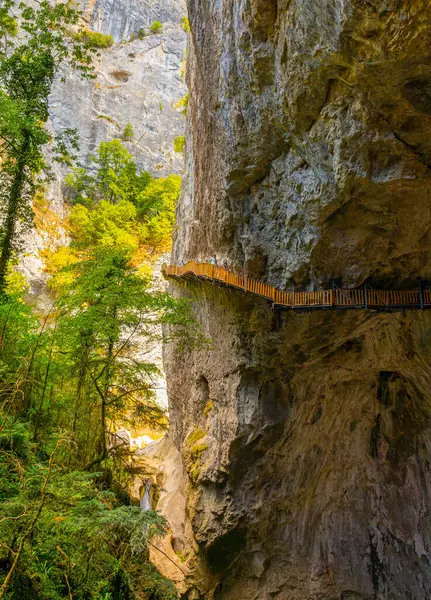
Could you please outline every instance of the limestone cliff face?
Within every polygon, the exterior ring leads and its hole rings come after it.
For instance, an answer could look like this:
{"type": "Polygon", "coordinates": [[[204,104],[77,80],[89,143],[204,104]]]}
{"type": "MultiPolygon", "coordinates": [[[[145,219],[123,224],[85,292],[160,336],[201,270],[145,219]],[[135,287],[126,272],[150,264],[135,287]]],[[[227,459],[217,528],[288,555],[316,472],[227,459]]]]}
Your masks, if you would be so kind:
{"type": "Polygon", "coordinates": [[[389,1],[383,6],[358,0],[324,0],[317,2],[300,0],[188,1],[192,30],[191,67],[189,73],[191,92],[191,128],[189,145],[195,161],[191,174],[193,189],[189,210],[182,218],[175,256],[202,256],[218,253],[240,263],[245,256],[257,273],[280,285],[293,278],[305,285],[341,276],[346,283],[359,283],[368,277],[381,278],[427,275],[430,218],[429,185],[431,98],[429,86],[431,17],[427,1],[389,1]]]}
{"type": "MultiPolygon", "coordinates": [[[[123,141],[136,158],[137,165],[157,177],[184,171],[183,154],[174,152],[174,138],[184,134],[185,119],[175,105],[187,93],[181,72],[187,44],[187,36],[181,27],[181,19],[186,13],[185,0],[87,0],[80,5],[89,29],[111,35],[115,42],[110,48],[101,50],[99,58],[95,59],[95,80],[83,80],[74,71],[66,69],[55,84],[50,99],[50,120],[53,131],[58,134],[67,129],[75,129],[79,136],[79,164],[90,166],[90,156],[95,153],[101,142],[122,137],[125,126],[131,122],[134,132],[133,141],[123,141]],[[148,35],[141,40],[136,36],[143,29],[149,32],[149,27],[155,20],[163,23],[163,31],[156,35],[148,35]]],[[[40,296],[45,287],[44,265],[39,251],[59,241],[47,238],[43,231],[33,231],[25,239],[26,254],[21,267],[31,285],[32,293],[40,296]]],[[[54,162],[52,166],[55,177],[46,194],[52,208],[60,216],[64,211],[64,193],[62,182],[67,170],[54,162]]]]}
{"type": "Polygon", "coordinates": [[[95,152],[100,142],[121,136],[126,124],[131,123],[135,133],[133,140],[129,145],[140,167],[149,170],[158,177],[174,172],[179,173],[184,169],[182,155],[174,152],[173,141],[176,136],[184,134],[184,119],[174,105],[186,94],[186,88],[181,76],[181,65],[186,50],[187,36],[181,27],[181,19],[185,12],[185,3],[181,0],[165,0],[158,2],[147,0],[89,0],[82,5],[85,18],[90,28],[112,36],[115,42],[113,46],[102,51],[95,64],[96,80],[83,80],[74,72],[67,72],[65,82],[57,81],[50,100],[50,110],[52,125],[56,133],[68,128],[76,128],[80,139],[80,159],[85,165],[90,155],[95,152]],[[141,40],[136,36],[143,29],[149,32],[149,26],[156,20],[163,24],[163,31],[159,34],[149,34],[141,40]]]}
{"type": "MultiPolygon", "coordinates": [[[[195,283],[171,286],[175,293],[191,296],[204,331],[212,340],[212,348],[186,351],[171,344],[166,353],[174,438],[188,473],[189,514],[204,563],[196,577],[203,597],[221,600],[425,600],[431,598],[431,419],[430,368],[431,314],[423,311],[389,314],[360,311],[276,314],[267,303],[226,289],[195,283]]],[[[327,285],[334,278],[349,286],[363,283],[400,284],[430,275],[430,242],[431,15],[427,1],[389,1],[384,4],[357,0],[188,0],[192,34],[189,81],[191,91],[188,140],[189,172],[179,209],[173,261],[214,256],[263,279],[286,289],[293,283],[306,289],[327,285]]]]}

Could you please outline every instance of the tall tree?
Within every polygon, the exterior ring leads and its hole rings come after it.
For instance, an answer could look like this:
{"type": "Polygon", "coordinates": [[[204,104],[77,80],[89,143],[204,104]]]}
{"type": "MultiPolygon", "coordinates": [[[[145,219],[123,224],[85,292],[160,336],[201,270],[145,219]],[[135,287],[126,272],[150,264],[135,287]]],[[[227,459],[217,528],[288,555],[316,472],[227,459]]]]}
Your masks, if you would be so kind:
{"type": "Polygon", "coordinates": [[[151,290],[151,279],[140,277],[129,263],[129,252],[118,248],[101,247],[88,259],[74,264],[71,268],[76,276],[59,301],[58,344],[66,350],[74,372],[81,374],[82,367],[87,375],[91,391],[87,394],[97,408],[97,427],[91,465],[98,465],[108,457],[108,425],[135,420],[156,427],[162,427],[167,420],[164,411],[155,400],[154,391],[159,372],[155,364],[148,358],[152,345],[161,335],[160,325],[165,324],[175,325],[175,335],[180,335],[193,343],[191,327],[192,322],[189,303],[174,299],[167,294],[151,290]]]}
{"type": "MultiPolygon", "coordinates": [[[[0,294],[5,292],[5,277],[17,242],[18,222],[28,220],[31,215],[31,201],[39,176],[46,167],[43,155],[43,148],[52,139],[46,128],[48,117],[48,99],[55,77],[60,74],[61,67],[67,64],[76,69],[85,77],[92,77],[91,48],[71,33],[79,24],[80,14],[70,2],[52,4],[48,1],[42,0],[35,9],[21,3],[17,11],[17,19],[13,17],[13,2],[9,0],[0,0],[0,153],[2,164],[2,172],[0,182],[0,197],[5,206],[5,217],[0,243],[0,294]]],[[[73,132],[67,131],[57,141],[58,156],[65,154],[68,142],[75,146],[73,132]]]]}
{"type": "Polygon", "coordinates": [[[146,188],[153,178],[148,172],[138,170],[133,156],[118,138],[110,141],[101,143],[95,155],[90,157],[92,164],[91,172],[82,167],[75,168],[65,179],[73,202],[93,207],[102,199],[113,204],[126,200],[136,204],[140,195],[146,188]]]}

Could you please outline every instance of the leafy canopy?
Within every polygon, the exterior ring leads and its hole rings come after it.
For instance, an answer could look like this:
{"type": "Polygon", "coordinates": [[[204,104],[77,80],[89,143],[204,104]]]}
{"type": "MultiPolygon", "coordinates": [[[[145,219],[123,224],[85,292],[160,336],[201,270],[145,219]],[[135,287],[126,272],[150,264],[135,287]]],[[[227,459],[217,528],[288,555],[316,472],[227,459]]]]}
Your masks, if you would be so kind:
{"type": "Polygon", "coordinates": [[[3,42],[0,46],[0,134],[6,159],[2,167],[13,171],[13,167],[26,141],[26,168],[33,173],[39,173],[45,165],[41,148],[50,141],[50,135],[45,127],[48,117],[48,99],[54,79],[62,66],[66,63],[86,77],[92,77],[92,54],[70,35],[70,28],[79,24],[80,14],[71,3],[57,3],[53,6],[49,1],[43,0],[34,8],[23,3],[19,4],[17,21],[10,15],[13,3],[8,0],[1,0],[0,5],[0,16],[1,22],[0,33],[3,37],[3,42]],[[11,35],[19,32],[17,22],[22,35],[11,35]]]}
{"type": "Polygon", "coordinates": [[[70,214],[70,230],[73,242],[70,249],[82,251],[89,247],[119,245],[135,253],[135,263],[139,264],[139,256],[144,256],[143,248],[162,250],[169,249],[175,218],[175,212],[181,184],[181,177],[174,175],[156,179],[144,171],[138,171],[132,155],[119,139],[101,143],[95,156],[91,158],[93,168],[89,171],[83,168],[76,169],[65,179],[74,206],[70,214]]]}
{"type": "Polygon", "coordinates": [[[161,600],[174,600],[177,596],[174,586],[159,575],[149,562],[148,546],[155,537],[166,533],[166,521],[154,511],[141,512],[137,506],[121,504],[117,494],[101,485],[100,475],[64,469],[64,460],[70,450],[70,441],[65,433],[54,432],[45,445],[46,459],[41,458],[41,448],[31,440],[31,431],[25,423],[2,419],[2,432],[0,436],[0,471],[1,475],[0,534],[2,565],[9,563],[15,566],[12,581],[5,587],[5,574],[0,570],[0,594],[9,600],[28,598],[35,600],[105,599],[130,600],[143,598],[142,591],[147,590],[161,600]],[[10,545],[15,548],[14,554],[7,555],[10,545]]]}
{"type": "Polygon", "coordinates": [[[101,143],[95,156],[90,156],[91,166],[90,171],[82,167],[73,170],[66,178],[65,182],[70,194],[73,203],[79,203],[91,207],[102,199],[115,204],[122,200],[135,202],[152,178],[150,174],[144,171],[138,171],[132,155],[118,138],[108,142],[101,143]]]}

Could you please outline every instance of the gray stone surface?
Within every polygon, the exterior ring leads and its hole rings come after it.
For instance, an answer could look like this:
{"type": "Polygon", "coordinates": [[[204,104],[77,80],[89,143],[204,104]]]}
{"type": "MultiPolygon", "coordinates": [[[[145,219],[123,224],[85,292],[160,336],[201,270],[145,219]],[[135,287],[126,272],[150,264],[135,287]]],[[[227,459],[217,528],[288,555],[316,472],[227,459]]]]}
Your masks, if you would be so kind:
{"type": "Polygon", "coordinates": [[[87,19],[94,30],[103,32],[112,35],[117,43],[128,39],[141,28],[150,26],[155,21],[159,21],[165,25],[177,27],[181,19],[186,13],[185,0],[83,0],[81,6],[87,19]]]}
{"type": "Polygon", "coordinates": [[[290,285],[292,279],[305,286],[327,284],[332,277],[342,277],[346,284],[361,284],[365,279],[402,278],[429,275],[430,190],[429,91],[431,18],[427,2],[386,2],[384,8],[360,0],[284,1],[189,1],[192,34],[189,77],[191,123],[188,144],[194,162],[190,172],[190,192],[180,207],[175,258],[229,256],[232,265],[240,265],[246,257],[251,272],[281,286],[290,285]]]}
{"type": "Polygon", "coordinates": [[[184,132],[185,120],[175,105],[186,93],[185,83],[181,80],[181,64],[185,55],[187,37],[180,25],[181,16],[185,13],[185,5],[174,0],[163,2],[149,2],[133,0],[111,1],[86,3],[84,14],[94,30],[113,35],[116,42],[112,47],[102,51],[100,58],[96,60],[96,80],[83,80],[74,72],[66,72],[65,82],[57,81],[50,100],[50,114],[54,131],[60,132],[68,128],[76,128],[80,139],[80,160],[87,165],[89,156],[94,153],[101,142],[121,136],[127,123],[131,123],[135,132],[134,141],[127,145],[136,156],[139,166],[159,176],[181,172],[183,168],[183,157],[173,149],[174,138],[184,132]],[[163,21],[163,33],[155,35],[149,35],[143,39],[130,39],[141,29],[155,20],[163,21]]]}
{"type": "MultiPolygon", "coordinates": [[[[186,11],[184,0],[98,0],[83,3],[84,14],[90,28],[113,36],[115,44],[102,52],[95,62],[96,80],[82,80],[72,69],[61,73],[66,81],[56,81],[50,100],[51,129],[57,134],[67,129],[75,129],[79,136],[79,162],[85,166],[91,165],[89,158],[97,149],[101,142],[121,137],[126,125],[131,122],[135,133],[134,140],[124,143],[136,158],[139,168],[150,171],[156,178],[173,173],[182,173],[184,166],[183,154],[174,152],[174,138],[184,134],[185,118],[174,105],[186,94],[186,87],[181,74],[182,64],[186,52],[187,36],[179,24],[186,11]],[[141,28],[150,26],[156,20],[163,22],[163,33],[156,35],[149,35],[143,39],[131,39],[141,28]]],[[[56,241],[46,238],[43,232],[33,232],[25,237],[26,252],[21,267],[30,283],[33,295],[43,295],[46,281],[40,251],[56,241]]],[[[62,181],[67,169],[53,163],[55,179],[46,192],[51,206],[56,213],[63,214],[64,204],[62,181]]]]}
{"type": "MultiPolygon", "coordinates": [[[[266,302],[246,298],[240,293],[196,282],[185,287],[172,283],[174,293],[190,295],[205,333],[212,339],[212,348],[186,352],[172,345],[166,352],[173,435],[189,475],[189,510],[196,538],[207,561],[207,578],[198,580],[204,597],[219,600],[426,600],[431,597],[430,394],[430,313],[413,312],[383,315],[363,311],[298,314],[285,312],[281,322],[266,302]],[[198,431],[200,451],[193,455],[186,440],[198,431]]],[[[240,271],[245,260],[250,274],[282,287],[321,288],[335,278],[345,284],[403,285],[419,276],[431,277],[430,146],[431,16],[428,1],[387,0],[384,4],[359,0],[188,0],[192,34],[189,77],[188,177],[179,207],[173,261],[218,257],[240,271]]]]}
{"type": "Polygon", "coordinates": [[[173,435],[189,475],[187,515],[191,516],[196,539],[207,562],[206,576],[195,574],[204,598],[219,600],[347,600],[426,600],[431,597],[430,539],[431,479],[430,313],[369,314],[364,311],[316,312],[301,315],[286,311],[280,319],[265,302],[209,284],[175,285],[172,290],[190,297],[203,330],[212,341],[212,348],[186,352],[171,345],[166,354],[173,435]],[[198,432],[205,432],[198,442],[203,451],[197,460],[187,440],[198,432]]]}

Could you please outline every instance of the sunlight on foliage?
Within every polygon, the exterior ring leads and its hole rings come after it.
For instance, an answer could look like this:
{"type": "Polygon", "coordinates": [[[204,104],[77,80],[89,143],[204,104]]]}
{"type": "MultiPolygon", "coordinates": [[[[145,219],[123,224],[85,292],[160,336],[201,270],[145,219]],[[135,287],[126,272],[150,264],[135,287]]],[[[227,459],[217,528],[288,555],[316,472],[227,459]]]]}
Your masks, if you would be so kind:
{"type": "Polygon", "coordinates": [[[186,142],[185,136],[177,136],[174,140],[174,151],[177,153],[182,153],[186,142]]]}
{"type": "Polygon", "coordinates": [[[114,44],[114,40],[112,36],[108,34],[104,34],[100,32],[96,32],[88,29],[82,31],[75,35],[75,40],[85,43],[88,47],[98,49],[105,49],[110,47],[114,44]]]}
{"type": "Polygon", "coordinates": [[[189,92],[186,92],[188,93],[175,104],[175,108],[181,111],[181,113],[185,116],[187,115],[187,111],[189,102],[189,92]]]}
{"type": "MultiPolygon", "coordinates": [[[[130,495],[131,483],[142,469],[129,447],[116,445],[113,433],[123,428],[145,427],[162,435],[168,425],[166,409],[157,402],[156,390],[161,373],[152,358],[153,347],[176,337],[187,349],[201,343],[201,335],[193,317],[191,303],[155,289],[148,265],[170,242],[181,178],[156,179],[137,168],[132,154],[117,140],[101,143],[89,169],[75,167],[66,179],[72,211],[64,222],[50,208],[42,192],[50,176],[45,160],[44,146],[52,142],[53,155],[64,164],[73,165],[78,151],[76,132],[67,130],[55,139],[47,126],[49,99],[53,82],[71,67],[85,77],[94,78],[90,49],[110,47],[113,38],[79,28],[83,20],[74,3],[43,0],[29,4],[3,0],[0,8],[0,108],[1,196],[7,218],[0,244],[0,600],[174,600],[179,597],[173,584],[160,575],[150,562],[149,547],[168,531],[166,522],[156,511],[142,511],[130,495]],[[21,248],[18,234],[34,223],[47,248],[42,254],[50,280],[52,304],[40,319],[26,300],[27,287],[23,276],[15,269],[21,248]]],[[[133,139],[133,128],[127,124],[122,136],[127,140],[133,139]]]]}
{"type": "Polygon", "coordinates": [[[191,32],[190,25],[189,19],[185,16],[183,16],[181,20],[181,26],[184,31],[188,34],[191,32]]]}
{"type": "Polygon", "coordinates": [[[151,24],[150,29],[151,33],[154,34],[158,34],[162,32],[163,30],[163,26],[161,22],[159,21],[155,21],[151,24]]]}

